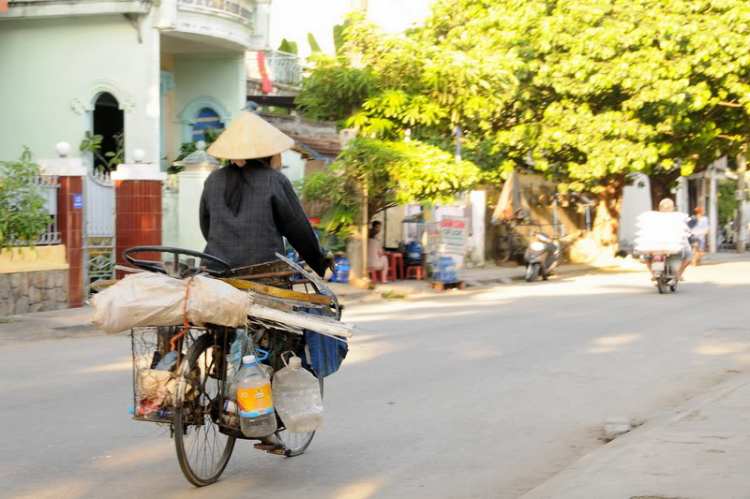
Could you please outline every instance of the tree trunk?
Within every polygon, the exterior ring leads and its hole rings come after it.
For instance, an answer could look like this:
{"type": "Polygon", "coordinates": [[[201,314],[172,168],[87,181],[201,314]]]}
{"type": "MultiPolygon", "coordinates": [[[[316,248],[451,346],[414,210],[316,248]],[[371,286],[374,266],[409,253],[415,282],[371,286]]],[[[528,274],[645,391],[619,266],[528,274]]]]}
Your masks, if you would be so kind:
{"type": "Polygon", "coordinates": [[[599,201],[596,210],[592,232],[592,236],[598,243],[602,251],[613,255],[617,252],[619,240],[618,234],[620,213],[622,202],[622,196],[625,183],[624,176],[610,181],[604,186],[598,197],[599,201]]]}
{"type": "Polygon", "coordinates": [[[680,177],[680,171],[678,170],[672,172],[656,175],[650,175],[649,179],[652,207],[653,210],[658,211],[659,204],[662,199],[669,198],[674,200],[674,196],[671,191],[675,182],[680,177]]]}
{"type": "Polygon", "coordinates": [[[367,247],[368,241],[367,234],[369,217],[368,212],[367,193],[363,182],[356,182],[353,188],[354,194],[360,202],[360,209],[354,224],[352,232],[350,236],[346,241],[346,248],[347,256],[350,262],[350,282],[358,287],[365,288],[369,287],[369,277],[367,269],[367,247]]]}

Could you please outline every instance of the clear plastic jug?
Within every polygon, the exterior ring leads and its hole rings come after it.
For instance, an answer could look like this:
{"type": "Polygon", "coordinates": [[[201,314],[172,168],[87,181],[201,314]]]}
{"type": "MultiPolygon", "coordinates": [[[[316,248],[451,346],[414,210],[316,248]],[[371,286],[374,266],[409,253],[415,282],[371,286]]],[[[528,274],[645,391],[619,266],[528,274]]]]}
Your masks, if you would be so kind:
{"type": "Polygon", "coordinates": [[[273,386],[276,408],[282,421],[287,429],[293,433],[309,433],[315,431],[322,425],[323,413],[323,406],[319,380],[310,372],[301,368],[301,361],[300,357],[292,356],[286,367],[276,372],[273,381],[273,386]]]}

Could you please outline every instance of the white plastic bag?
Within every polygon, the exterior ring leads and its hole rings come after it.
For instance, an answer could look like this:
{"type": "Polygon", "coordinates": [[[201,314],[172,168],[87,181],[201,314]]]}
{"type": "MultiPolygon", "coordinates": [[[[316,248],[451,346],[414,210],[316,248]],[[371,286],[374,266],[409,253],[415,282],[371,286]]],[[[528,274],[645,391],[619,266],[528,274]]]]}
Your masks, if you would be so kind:
{"type": "Polygon", "coordinates": [[[243,326],[247,320],[248,309],[252,302],[251,294],[239,290],[227,283],[215,279],[199,276],[194,278],[185,280],[190,284],[188,304],[188,320],[194,324],[214,324],[233,327],[243,326]]]}
{"type": "Polygon", "coordinates": [[[96,295],[91,301],[96,311],[91,321],[107,333],[115,333],[137,327],[154,326],[171,326],[180,325],[187,321],[194,324],[203,324],[208,323],[238,328],[246,323],[248,307],[253,303],[249,293],[243,292],[224,282],[200,276],[181,280],[157,273],[138,273],[126,277],[120,282],[96,295]]]}
{"type": "Polygon", "coordinates": [[[115,333],[136,327],[151,326],[168,326],[183,324],[183,307],[185,299],[186,287],[183,281],[161,274],[146,272],[128,275],[118,283],[95,295],[91,301],[95,310],[92,322],[107,333],[115,333]]]}

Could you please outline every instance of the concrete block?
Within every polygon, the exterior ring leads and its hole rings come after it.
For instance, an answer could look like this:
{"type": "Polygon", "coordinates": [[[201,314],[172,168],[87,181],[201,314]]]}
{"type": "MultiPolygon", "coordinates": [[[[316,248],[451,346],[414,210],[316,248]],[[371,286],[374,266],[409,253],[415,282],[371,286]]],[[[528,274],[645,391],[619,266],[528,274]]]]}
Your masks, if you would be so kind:
{"type": "Polygon", "coordinates": [[[29,308],[29,312],[31,313],[35,313],[44,311],[44,303],[40,302],[41,303],[36,303],[31,305],[29,308]]]}
{"type": "Polygon", "coordinates": [[[47,271],[49,272],[45,272],[45,283],[44,288],[47,289],[51,289],[55,287],[55,282],[56,278],[55,271],[47,271]]]}
{"type": "Polygon", "coordinates": [[[34,287],[40,288],[44,288],[46,283],[46,272],[40,272],[35,272],[31,275],[33,275],[33,281],[30,278],[30,283],[33,282],[34,287]]]}
{"type": "Polygon", "coordinates": [[[24,296],[15,302],[14,314],[24,314],[29,313],[29,309],[30,305],[28,296],[24,296]]]}
{"type": "Polygon", "coordinates": [[[29,289],[28,297],[30,306],[42,301],[41,294],[40,290],[36,287],[32,285],[29,289]]]}
{"type": "Polygon", "coordinates": [[[67,271],[61,270],[59,271],[55,271],[55,287],[62,287],[66,285],[67,285],[67,271]]]}
{"type": "Polygon", "coordinates": [[[23,278],[23,274],[19,273],[11,273],[13,274],[9,274],[11,279],[11,285],[13,288],[17,288],[21,286],[23,278]]]}
{"type": "Polygon", "coordinates": [[[14,274],[0,274],[0,301],[8,299],[12,293],[12,282],[11,284],[12,278],[10,277],[14,274]]]}

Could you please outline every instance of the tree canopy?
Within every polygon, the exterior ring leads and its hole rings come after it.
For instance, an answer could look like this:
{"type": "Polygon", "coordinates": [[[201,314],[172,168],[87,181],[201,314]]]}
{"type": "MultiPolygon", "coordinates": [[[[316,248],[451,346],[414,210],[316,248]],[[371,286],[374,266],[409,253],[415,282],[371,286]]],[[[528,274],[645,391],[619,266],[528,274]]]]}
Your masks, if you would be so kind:
{"type": "Polygon", "coordinates": [[[363,135],[386,140],[400,140],[408,129],[414,138],[450,150],[456,125],[463,131],[464,156],[492,173],[518,168],[535,170],[552,177],[565,188],[592,192],[607,200],[611,217],[617,215],[619,195],[630,174],[643,171],[656,183],[667,184],[681,175],[705,168],[723,154],[735,155],[750,133],[750,4],[742,0],[438,0],[424,26],[396,35],[388,35],[356,16],[345,31],[345,48],[334,57],[318,57],[315,70],[305,82],[299,101],[308,114],[358,128],[363,135]]]}

